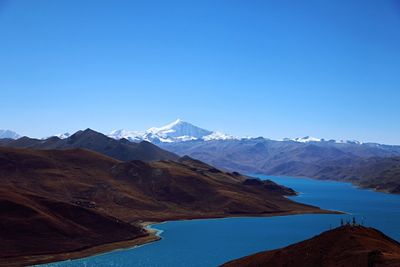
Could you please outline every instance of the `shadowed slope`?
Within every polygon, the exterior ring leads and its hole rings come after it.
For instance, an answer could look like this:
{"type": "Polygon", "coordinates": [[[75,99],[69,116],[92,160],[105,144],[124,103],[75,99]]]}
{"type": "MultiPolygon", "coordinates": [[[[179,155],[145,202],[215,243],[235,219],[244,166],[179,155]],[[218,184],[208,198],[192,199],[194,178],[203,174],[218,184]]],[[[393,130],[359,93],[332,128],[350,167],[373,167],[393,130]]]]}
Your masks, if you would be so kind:
{"type": "Polygon", "coordinates": [[[111,242],[136,238],[141,236],[148,235],[141,228],[128,224],[114,218],[71,204],[47,199],[27,194],[21,194],[13,192],[2,190],[0,192],[0,219],[1,223],[0,234],[1,238],[0,247],[0,258],[27,255],[31,255],[49,253],[59,253],[78,248],[111,242]]]}

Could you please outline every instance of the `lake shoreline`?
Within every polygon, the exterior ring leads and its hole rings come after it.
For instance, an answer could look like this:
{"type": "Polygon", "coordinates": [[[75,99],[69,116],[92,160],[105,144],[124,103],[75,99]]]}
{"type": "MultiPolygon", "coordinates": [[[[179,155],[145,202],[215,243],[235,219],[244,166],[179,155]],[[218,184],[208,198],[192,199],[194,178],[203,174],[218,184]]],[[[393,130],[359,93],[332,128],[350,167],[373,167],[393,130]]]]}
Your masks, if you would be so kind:
{"type": "Polygon", "coordinates": [[[367,190],[378,193],[393,195],[400,195],[400,191],[399,193],[390,191],[390,189],[386,188],[379,188],[378,185],[373,186],[373,185],[364,184],[360,181],[342,180],[333,178],[329,179],[322,179],[317,177],[303,176],[298,176],[278,175],[276,176],[274,175],[262,173],[251,173],[253,174],[248,174],[246,175],[252,176],[256,176],[261,175],[266,177],[267,180],[269,176],[274,177],[288,178],[295,179],[303,179],[319,181],[326,182],[347,183],[351,185],[355,188],[363,190],[367,190]]]}
{"type": "Polygon", "coordinates": [[[150,234],[145,236],[129,240],[120,241],[109,243],[99,245],[74,251],[56,254],[25,256],[2,259],[0,265],[2,267],[13,267],[24,266],[37,265],[55,262],[59,262],[63,261],[76,259],[83,258],[116,250],[121,249],[134,247],[139,246],[153,242],[157,241],[162,238],[154,234],[150,234]]]}
{"type": "Polygon", "coordinates": [[[240,218],[247,218],[254,217],[252,218],[273,217],[294,215],[319,214],[343,214],[345,213],[340,211],[326,210],[320,209],[322,210],[309,212],[299,211],[293,211],[264,214],[247,214],[243,215],[237,214],[229,216],[219,216],[199,217],[176,219],[171,218],[167,220],[142,222],[139,224],[147,231],[147,235],[138,238],[113,242],[67,252],[54,254],[37,255],[14,257],[0,260],[0,267],[14,267],[32,265],[38,265],[64,261],[78,259],[112,252],[117,250],[126,249],[133,249],[140,246],[161,240],[163,238],[158,234],[160,234],[159,230],[151,228],[152,225],[175,221],[187,221],[198,220],[217,219],[240,218]]]}
{"type": "Polygon", "coordinates": [[[400,195],[400,192],[393,192],[388,188],[383,188],[378,186],[380,185],[376,185],[364,184],[360,181],[342,180],[333,178],[329,179],[322,179],[317,177],[303,176],[296,176],[278,175],[274,175],[262,173],[248,174],[251,176],[255,176],[262,175],[267,177],[269,176],[285,178],[302,179],[307,179],[321,181],[335,182],[344,183],[348,183],[350,184],[357,189],[368,190],[379,193],[394,195],[400,195]]]}

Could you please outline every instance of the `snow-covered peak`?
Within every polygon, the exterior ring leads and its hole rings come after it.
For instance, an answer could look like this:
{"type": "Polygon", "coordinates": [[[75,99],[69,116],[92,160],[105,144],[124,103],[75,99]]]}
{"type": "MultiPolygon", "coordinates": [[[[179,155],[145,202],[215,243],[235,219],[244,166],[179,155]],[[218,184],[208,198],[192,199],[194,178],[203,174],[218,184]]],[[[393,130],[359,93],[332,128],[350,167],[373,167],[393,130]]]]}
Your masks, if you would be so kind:
{"type": "Polygon", "coordinates": [[[70,133],[66,132],[67,133],[57,134],[55,136],[61,139],[65,139],[70,137],[72,135],[70,133]]]}
{"type": "Polygon", "coordinates": [[[210,135],[212,132],[193,125],[192,123],[185,122],[180,119],[178,119],[173,122],[159,128],[153,127],[147,130],[147,133],[153,134],[161,137],[169,139],[169,138],[176,139],[182,139],[182,137],[188,137],[191,139],[196,138],[194,139],[199,139],[207,135],[210,135]]]}
{"type": "Polygon", "coordinates": [[[306,137],[298,138],[291,139],[292,141],[304,143],[313,142],[319,142],[324,140],[322,139],[317,138],[313,137],[307,136],[306,137]]]}
{"type": "Polygon", "coordinates": [[[185,124],[190,124],[185,122],[180,119],[176,119],[176,120],[164,126],[160,127],[152,127],[147,130],[148,133],[154,133],[167,132],[171,132],[176,128],[180,126],[178,125],[185,124]]]}
{"type": "Polygon", "coordinates": [[[220,132],[215,132],[204,129],[196,126],[190,123],[184,121],[180,119],[178,119],[164,126],[160,127],[153,127],[143,132],[136,131],[118,130],[113,131],[108,135],[115,139],[125,138],[131,141],[138,141],[145,140],[154,143],[162,143],[181,142],[199,140],[209,141],[212,140],[223,140],[234,139],[234,137],[220,132]]]}
{"type": "Polygon", "coordinates": [[[143,140],[144,132],[136,131],[131,131],[120,129],[122,130],[115,130],[111,132],[108,136],[117,140],[125,138],[131,141],[139,141],[143,140]]]}
{"type": "Polygon", "coordinates": [[[289,139],[291,138],[284,138],[283,141],[291,141],[304,143],[315,142],[327,142],[341,144],[358,144],[358,145],[362,144],[362,142],[355,140],[329,140],[307,136],[306,137],[298,138],[289,139]]]}
{"type": "Polygon", "coordinates": [[[202,138],[204,141],[219,140],[225,140],[238,139],[231,135],[229,135],[221,132],[215,131],[217,132],[213,132],[209,135],[205,136],[202,138]]]}
{"type": "Polygon", "coordinates": [[[332,140],[336,143],[347,144],[356,144],[360,145],[363,144],[363,143],[357,140],[332,140]]]}
{"type": "Polygon", "coordinates": [[[9,130],[0,130],[0,139],[6,139],[4,138],[13,139],[17,139],[21,137],[19,134],[13,131],[9,130]]]}

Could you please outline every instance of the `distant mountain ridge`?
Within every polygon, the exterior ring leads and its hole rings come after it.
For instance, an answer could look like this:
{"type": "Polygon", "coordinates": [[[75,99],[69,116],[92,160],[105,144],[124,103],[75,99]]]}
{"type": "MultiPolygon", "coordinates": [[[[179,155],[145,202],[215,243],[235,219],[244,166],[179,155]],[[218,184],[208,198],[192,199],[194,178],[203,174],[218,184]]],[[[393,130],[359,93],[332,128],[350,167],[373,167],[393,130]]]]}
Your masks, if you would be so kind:
{"type": "Polygon", "coordinates": [[[174,143],[164,143],[159,146],[180,155],[187,155],[223,169],[238,171],[244,173],[256,173],[270,175],[278,175],[349,181],[364,187],[392,193],[400,193],[400,175],[396,157],[400,157],[400,146],[381,145],[370,143],[343,143],[323,141],[315,142],[276,141],[263,138],[254,138],[243,140],[219,140],[207,142],[199,141],[193,141],[174,143]]]}
{"type": "Polygon", "coordinates": [[[291,141],[303,143],[316,142],[324,142],[339,143],[358,144],[362,144],[362,142],[355,140],[333,140],[335,139],[327,140],[322,138],[318,138],[309,136],[304,136],[306,137],[296,138],[284,138],[283,141],[291,141]]]}
{"type": "Polygon", "coordinates": [[[71,135],[71,134],[67,132],[65,133],[54,135],[57,137],[61,139],[64,139],[70,137],[71,135]]]}
{"type": "Polygon", "coordinates": [[[83,131],[79,131],[72,135],[63,139],[55,136],[45,139],[35,139],[27,137],[23,137],[16,140],[8,139],[0,139],[0,146],[19,148],[44,149],[62,149],[83,148],[98,152],[113,158],[124,161],[129,160],[141,160],[145,161],[164,160],[177,160],[179,157],[171,152],[162,149],[146,141],[142,141],[138,143],[131,142],[125,139],[115,140],[105,135],[90,129],[87,129],[83,131]]]}
{"type": "Polygon", "coordinates": [[[0,139],[17,139],[21,137],[19,134],[13,131],[9,130],[1,130],[0,128],[0,139]]]}
{"type": "Polygon", "coordinates": [[[377,157],[362,159],[357,158],[355,159],[343,161],[344,160],[321,162],[311,169],[297,170],[297,176],[308,176],[320,179],[329,179],[352,182],[355,184],[364,188],[371,188],[378,191],[400,194],[400,156],[395,157],[377,157]]]}
{"type": "Polygon", "coordinates": [[[262,136],[256,137],[240,137],[228,134],[218,131],[213,131],[201,128],[183,120],[178,119],[173,122],[161,127],[152,127],[145,131],[134,131],[123,129],[113,131],[107,136],[117,139],[125,138],[133,142],[137,142],[143,140],[157,144],[164,143],[170,143],[192,141],[204,141],[227,140],[243,140],[264,139],[273,141],[305,143],[327,143],[348,144],[361,145],[365,144],[369,146],[397,146],[395,145],[388,145],[371,142],[362,142],[352,139],[340,139],[340,140],[320,138],[309,136],[293,138],[284,138],[280,140],[273,140],[262,136]]]}
{"type": "MultiPolygon", "coordinates": [[[[226,140],[239,140],[256,139],[261,137],[254,138],[250,137],[238,137],[217,131],[213,131],[201,128],[183,120],[178,119],[173,122],[161,127],[152,127],[145,131],[134,131],[123,129],[113,131],[107,136],[117,139],[125,138],[133,142],[137,142],[143,140],[157,144],[162,143],[169,143],[191,141],[203,141],[226,140]]],[[[346,143],[361,144],[361,142],[354,140],[330,140],[306,136],[307,137],[295,138],[285,138],[281,141],[290,141],[303,143],[316,142],[346,143]]]]}
{"type": "MultiPolygon", "coordinates": [[[[105,135],[117,140],[122,139],[126,139],[132,142],[146,141],[157,144],[162,143],[167,143],[191,141],[237,140],[246,140],[264,138],[262,139],[272,140],[261,136],[259,137],[241,137],[235,136],[218,131],[213,131],[202,128],[177,118],[176,120],[162,127],[152,127],[144,131],[139,131],[123,129],[115,130],[105,135]]],[[[306,137],[290,138],[284,138],[280,140],[273,140],[274,141],[308,143],[321,142],[345,144],[362,144],[364,143],[356,140],[339,140],[319,138],[310,136],[304,136],[306,137]]],[[[0,139],[4,139],[8,138],[15,139],[21,138],[21,135],[9,130],[0,130],[0,139]]],[[[73,134],[67,132],[53,135],[62,139],[68,138],[73,134]]],[[[380,146],[383,144],[369,142],[365,144],[380,146]]],[[[47,139],[50,137],[45,137],[43,139],[47,139]]]]}

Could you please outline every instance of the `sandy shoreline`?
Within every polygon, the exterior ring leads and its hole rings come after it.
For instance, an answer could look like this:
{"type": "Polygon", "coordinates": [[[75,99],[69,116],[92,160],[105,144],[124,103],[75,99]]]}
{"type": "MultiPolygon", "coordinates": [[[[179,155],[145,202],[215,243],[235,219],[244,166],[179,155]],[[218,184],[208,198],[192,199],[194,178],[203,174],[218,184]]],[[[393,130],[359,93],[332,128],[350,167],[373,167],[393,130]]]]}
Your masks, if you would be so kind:
{"type": "Polygon", "coordinates": [[[130,240],[119,241],[95,246],[74,251],[56,254],[27,256],[16,257],[4,259],[0,259],[0,267],[14,267],[39,264],[44,264],[54,262],[77,259],[110,252],[115,250],[132,248],[160,240],[161,239],[159,230],[151,228],[152,225],[170,221],[218,219],[231,218],[256,217],[260,218],[263,217],[269,217],[293,215],[320,214],[343,214],[343,212],[337,211],[321,210],[317,212],[307,212],[295,211],[274,213],[262,214],[237,214],[230,216],[219,216],[199,217],[176,219],[171,218],[170,220],[142,222],[138,223],[147,231],[148,235],[130,240]]]}
{"type": "Polygon", "coordinates": [[[133,248],[139,246],[160,240],[161,238],[157,235],[157,231],[149,229],[148,231],[149,235],[129,240],[114,242],[91,247],[76,251],[57,254],[44,255],[26,256],[3,259],[0,260],[0,267],[11,267],[28,266],[38,264],[44,264],[54,262],[83,258],[121,249],[133,248]]]}

